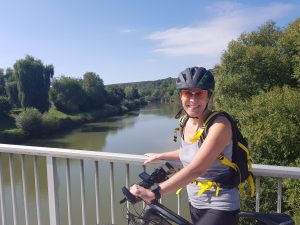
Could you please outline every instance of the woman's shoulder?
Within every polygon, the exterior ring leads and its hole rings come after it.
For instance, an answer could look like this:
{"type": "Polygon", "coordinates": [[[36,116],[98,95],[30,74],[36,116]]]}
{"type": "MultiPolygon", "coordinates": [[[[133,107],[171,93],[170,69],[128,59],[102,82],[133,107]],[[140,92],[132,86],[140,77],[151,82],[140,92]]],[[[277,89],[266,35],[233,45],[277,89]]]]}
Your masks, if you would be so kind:
{"type": "Polygon", "coordinates": [[[231,123],[230,121],[224,114],[220,113],[221,114],[218,114],[214,120],[212,122],[211,126],[215,125],[213,124],[219,124],[217,123],[221,124],[220,123],[225,125],[226,126],[231,127],[231,123]]]}

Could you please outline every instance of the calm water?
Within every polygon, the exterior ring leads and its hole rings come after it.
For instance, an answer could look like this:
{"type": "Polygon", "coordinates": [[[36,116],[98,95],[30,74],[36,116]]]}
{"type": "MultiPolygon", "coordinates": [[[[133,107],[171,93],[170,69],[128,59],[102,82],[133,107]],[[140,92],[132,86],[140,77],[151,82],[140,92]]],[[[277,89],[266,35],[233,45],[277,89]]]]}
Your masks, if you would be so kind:
{"type": "Polygon", "coordinates": [[[178,121],[174,117],[178,110],[178,107],[171,105],[152,105],[138,111],[136,111],[126,115],[114,117],[93,123],[89,123],[66,133],[44,139],[37,139],[26,142],[25,145],[52,147],[87,150],[109,152],[140,154],[151,151],[160,151],[172,149],[177,147],[177,144],[173,142],[173,129],[178,125],[178,121]]]}
{"type": "MultiPolygon", "coordinates": [[[[52,136],[45,139],[39,139],[31,140],[22,144],[37,146],[52,147],[98,151],[122,153],[141,154],[148,152],[157,152],[170,150],[178,147],[178,143],[173,143],[173,129],[178,126],[178,122],[174,117],[178,110],[178,107],[171,105],[150,105],[145,108],[123,116],[119,116],[84,125],[71,131],[52,136]]],[[[78,225],[82,224],[81,219],[80,187],[79,178],[79,161],[73,160],[71,163],[71,182],[72,210],[73,224],[78,225]]],[[[84,168],[86,189],[87,224],[95,225],[95,210],[94,181],[93,172],[94,166],[93,162],[85,162],[84,168]]],[[[109,192],[104,190],[109,190],[109,177],[108,166],[103,163],[100,166],[100,199],[101,207],[100,216],[104,222],[110,223],[110,205],[109,192]]],[[[66,188],[65,177],[66,169],[65,160],[58,160],[58,166],[59,186],[58,188],[60,199],[61,224],[67,224],[67,212],[65,188],[66,188]]],[[[46,172],[45,160],[41,158],[38,161],[41,195],[40,202],[40,208],[42,215],[42,224],[48,224],[47,191],[46,180],[45,176],[46,172]]],[[[25,224],[24,220],[24,216],[21,174],[20,169],[20,159],[15,156],[14,165],[16,173],[15,177],[17,188],[18,210],[18,221],[20,225],[25,224]]],[[[120,165],[115,165],[115,200],[122,199],[121,187],[125,185],[124,174],[124,166],[120,165]]],[[[9,173],[4,174],[4,186],[6,210],[6,214],[8,218],[7,224],[12,224],[12,217],[9,173]]],[[[27,185],[29,194],[28,199],[30,209],[35,207],[35,196],[34,179],[30,177],[27,185]]],[[[127,224],[122,212],[123,208],[119,205],[115,203],[115,208],[116,224],[127,224]]],[[[164,197],[164,203],[171,204],[173,210],[176,210],[176,200],[175,195],[164,197]]],[[[142,171],[142,167],[136,168],[137,167],[130,168],[132,174],[130,178],[132,182],[136,181],[137,174],[142,171]]],[[[32,158],[28,156],[27,163],[27,173],[32,175],[33,167],[32,158]]],[[[36,224],[36,215],[32,212],[29,216],[30,224],[36,224]]],[[[8,169],[7,156],[3,156],[3,167],[8,169]]],[[[187,210],[183,210],[183,215],[187,216],[187,210]]],[[[187,208],[184,204],[182,208],[187,208]]]]}

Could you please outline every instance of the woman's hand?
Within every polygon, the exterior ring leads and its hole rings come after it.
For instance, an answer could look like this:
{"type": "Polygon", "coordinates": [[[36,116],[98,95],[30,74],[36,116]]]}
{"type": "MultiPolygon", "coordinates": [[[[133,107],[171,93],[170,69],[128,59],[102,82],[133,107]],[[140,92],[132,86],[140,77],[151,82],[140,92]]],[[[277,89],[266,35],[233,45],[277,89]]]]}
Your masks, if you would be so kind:
{"type": "Polygon", "coordinates": [[[143,154],[147,157],[148,157],[148,159],[144,161],[144,164],[146,164],[157,160],[160,159],[161,154],[157,153],[145,153],[147,154],[143,154]]]}
{"type": "Polygon", "coordinates": [[[134,185],[130,187],[130,191],[133,195],[142,199],[147,202],[150,202],[155,199],[155,194],[150,190],[138,185],[139,184],[134,184],[134,185]]]}

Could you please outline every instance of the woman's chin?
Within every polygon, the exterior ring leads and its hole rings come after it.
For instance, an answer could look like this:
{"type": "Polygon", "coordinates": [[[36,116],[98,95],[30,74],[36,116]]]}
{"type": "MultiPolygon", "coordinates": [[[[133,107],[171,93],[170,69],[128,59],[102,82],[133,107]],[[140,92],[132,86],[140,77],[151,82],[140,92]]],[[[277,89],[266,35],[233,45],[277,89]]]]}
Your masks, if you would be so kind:
{"type": "Polygon", "coordinates": [[[199,110],[194,110],[196,109],[192,110],[186,110],[186,111],[190,117],[199,117],[201,115],[201,111],[199,110]]]}

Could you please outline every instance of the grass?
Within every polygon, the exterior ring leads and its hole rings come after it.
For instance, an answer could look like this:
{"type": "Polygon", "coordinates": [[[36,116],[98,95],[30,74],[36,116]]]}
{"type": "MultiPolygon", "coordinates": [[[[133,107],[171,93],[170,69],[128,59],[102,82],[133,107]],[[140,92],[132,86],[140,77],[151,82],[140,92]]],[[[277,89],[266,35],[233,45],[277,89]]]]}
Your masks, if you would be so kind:
{"type": "Polygon", "coordinates": [[[48,113],[54,117],[58,119],[68,119],[66,118],[74,119],[78,119],[80,116],[80,114],[76,114],[72,115],[63,113],[64,112],[59,111],[52,107],[52,108],[49,109],[48,113]]]}

